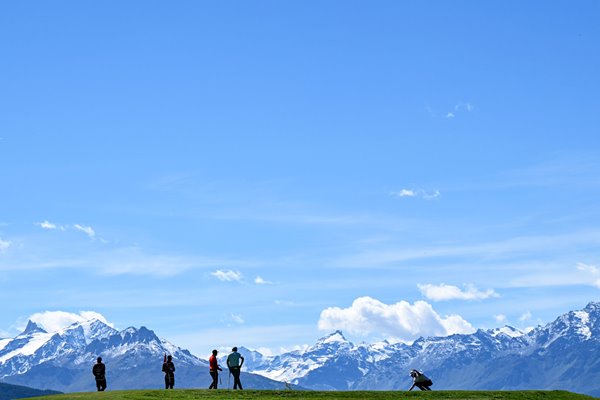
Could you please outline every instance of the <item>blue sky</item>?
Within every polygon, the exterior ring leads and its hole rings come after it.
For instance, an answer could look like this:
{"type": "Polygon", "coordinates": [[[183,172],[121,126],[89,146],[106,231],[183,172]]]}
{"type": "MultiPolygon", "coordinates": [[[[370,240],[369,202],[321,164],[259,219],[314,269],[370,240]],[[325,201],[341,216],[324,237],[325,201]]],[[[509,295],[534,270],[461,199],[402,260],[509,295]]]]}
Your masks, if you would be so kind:
{"type": "Polygon", "coordinates": [[[509,324],[521,328],[534,326],[600,298],[600,97],[599,2],[519,2],[275,1],[85,2],[9,2],[0,6],[0,183],[0,336],[14,336],[30,315],[47,311],[96,311],[120,328],[143,325],[198,354],[234,345],[278,351],[309,343],[335,329],[342,329],[353,341],[412,340],[420,335],[446,334],[509,324]]]}

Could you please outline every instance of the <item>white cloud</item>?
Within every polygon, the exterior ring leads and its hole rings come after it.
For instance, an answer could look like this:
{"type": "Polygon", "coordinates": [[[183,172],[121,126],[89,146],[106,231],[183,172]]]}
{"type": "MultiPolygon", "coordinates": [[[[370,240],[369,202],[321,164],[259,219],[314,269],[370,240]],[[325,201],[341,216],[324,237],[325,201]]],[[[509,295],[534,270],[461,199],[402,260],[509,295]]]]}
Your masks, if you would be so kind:
{"type": "Polygon", "coordinates": [[[591,277],[590,283],[594,286],[600,288],[600,270],[598,267],[579,262],[576,266],[578,270],[588,273],[591,277]]]}
{"type": "Polygon", "coordinates": [[[271,281],[268,281],[259,276],[258,276],[254,279],[254,283],[258,285],[271,285],[275,283],[271,281]]]}
{"type": "Polygon", "coordinates": [[[74,224],[73,226],[75,229],[80,231],[84,233],[90,237],[90,239],[94,239],[96,234],[92,227],[88,226],[83,226],[79,224],[74,224]]]}
{"type": "Polygon", "coordinates": [[[519,321],[524,322],[530,320],[532,317],[532,313],[529,311],[527,311],[519,317],[519,321]]]}
{"type": "Polygon", "coordinates": [[[114,328],[114,324],[108,322],[102,314],[92,311],[82,311],[78,314],[61,311],[44,311],[46,312],[36,313],[30,316],[28,319],[34,322],[48,332],[56,332],[69,326],[74,323],[87,321],[96,319],[114,328]]]}
{"type": "Polygon", "coordinates": [[[2,253],[8,249],[10,247],[11,243],[10,241],[7,241],[0,239],[0,253],[2,253]]]}
{"type": "Polygon", "coordinates": [[[431,192],[426,191],[421,189],[408,189],[404,188],[399,191],[390,193],[392,196],[400,198],[421,198],[427,200],[432,200],[441,196],[440,190],[435,190],[431,192]]]}
{"type": "Polygon", "coordinates": [[[330,331],[340,329],[350,333],[367,337],[372,334],[383,335],[393,340],[412,341],[421,336],[445,336],[458,333],[471,333],[475,331],[471,324],[458,315],[440,316],[431,305],[423,301],[416,301],[412,306],[409,302],[403,301],[388,305],[368,296],[356,298],[349,308],[330,307],[322,311],[317,325],[320,330],[330,331]]]}
{"type": "Polygon", "coordinates": [[[395,193],[398,197],[412,197],[416,196],[416,192],[414,190],[408,189],[401,189],[399,192],[395,193]]]}
{"type": "Polygon", "coordinates": [[[442,117],[447,118],[455,118],[457,114],[461,113],[464,111],[469,112],[473,111],[474,107],[471,103],[467,102],[459,102],[454,106],[453,110],[439,113],[434,111],[431,107],[427,106],[426,109],[430,116],[434,118],[438,118],[442,117]]]}
{"type": "Polygon", "coordinates": [[[230,282],[235,281],[240,282],[242,279],[242,275],[240,272],[229,270],[225,271],[221,270],[219,270],[212,272],[211,275],[222,281],[225,281],[230,282]]]}
{"type": "Polygon", "coordinates": [[[231,315],[231,320],[237,324],[241,324],[240,325],[244,324],[245,321],[244,320],[241,316],[242,315],[232,314],[231,315]]]}
{"type": "Polygon", "coordinates": [[[45,220],[45,221],[35,224],[38,225],[42,228],[45,229],[56,229],[58,228],[56,224],[50,223],[49,221],[45,220]]]}
{"type": "Polygon", "coordinates": [[[52,230],[58,230],[65,231],[66,229],[66,227],[52,223],[47,220],[42,221],[44,222],[40,222],[35,224],[43,229],[52,230]]]}
{"type": "Polygon", "coordinates": [[[503,314],[497,314],[499,315],[495,315],[494,318],[495,319],[497,323],[506,324],[507,320],[507,316],[503,314]]]}
{"type": "Polygon", "coordinates": [[[441,194],[439,190],[436,190],[432,192],[431,193],[423,191],[422,193],[422,197],[427,200],[432,200],[436,198],[440,197],[441,194]]]}
{"type": "Polygon", "coordinates": [[[454,109],[455,111],[466,110],[467,112],[471,112],[474,108],[472,104],[468,102],[465,103],[461,102],[457,104],[456,104],[454,109]]]}
{"type": "Polygon", "coordinates": [[[438,285],[426,284],[418,284],[417,286],[423,295],[428,299],[434,301],[444,301],[457,299],[460,300],[479,300],[500,296],[492,289],[488,289],[484,291],[480,291],[473,284],[465,284],[463,290],[456,286],[443,284],[438,285]]]}

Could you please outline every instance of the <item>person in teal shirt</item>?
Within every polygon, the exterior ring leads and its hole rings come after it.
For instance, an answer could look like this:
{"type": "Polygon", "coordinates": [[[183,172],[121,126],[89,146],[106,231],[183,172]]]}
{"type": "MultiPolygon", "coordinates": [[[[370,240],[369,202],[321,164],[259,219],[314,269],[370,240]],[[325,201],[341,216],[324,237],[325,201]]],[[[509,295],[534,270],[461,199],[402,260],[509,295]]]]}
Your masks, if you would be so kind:
{"type": "Polygon", "coordinates": [[[244,362],[244,357],[237,352],[237,347],[232,347],[232,353],[229,354],[227,358],[227,364],[231,374],[234,376],[234,384],[233,389],[243,390],[242,385],[240,379],[241,368],[244,362]]]}

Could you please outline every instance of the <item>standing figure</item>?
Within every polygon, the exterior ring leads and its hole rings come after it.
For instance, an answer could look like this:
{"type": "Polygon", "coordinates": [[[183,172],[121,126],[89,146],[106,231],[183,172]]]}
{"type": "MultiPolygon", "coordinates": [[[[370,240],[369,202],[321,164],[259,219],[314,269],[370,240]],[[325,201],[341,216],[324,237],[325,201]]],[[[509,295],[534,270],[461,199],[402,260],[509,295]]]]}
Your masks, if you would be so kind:
{"type": "Polygon", "coordinates": [[[98,357],[97,362],[93,367],[92,372],[95,378],[97,390],[100,391],[104,391],[107,386],[105,374],[105,364],[102,363],[102,358],[98,357]]]}
{"type": "Polygon", "coordinates": [[[237,351],[237,347],[232,347],[232,353],[230,353],[227,359],[227,364],[231,374],[234,376],[234,384],[233,389],[243,390],[242,385],[240,379],[241,368],[244,362],[244,357],[240,355],[237,351]]]}
{"type": "Polygon", "coordinates": [[[416,385],[421,391],[427,390],[431,390],[430,386],[433,384],[431,380],[421,372],[420,372],[415,369],[411,370],[410,375],[413,379],[413,384],[409,390],[410,392],[416,385]]]}
{"type": "Polygon", "coordinates": [[[172,356],[168,355],[162,366],[162,370],[165,374],[165,389],[173,389],[175,381],[174,375],[175,369],[174,363],[172,361],[172,356]]]}
{"type": "Polygon", "coordinates": [[[218,387],[218,371],[222,371],[221,367],[218,365],[217,356],[218,352],[216,349],[212,351],[212,355],[209,358],[210,374],[213,380],[210,386],[209,385],[209,389],[217,389],[218,387]]]}

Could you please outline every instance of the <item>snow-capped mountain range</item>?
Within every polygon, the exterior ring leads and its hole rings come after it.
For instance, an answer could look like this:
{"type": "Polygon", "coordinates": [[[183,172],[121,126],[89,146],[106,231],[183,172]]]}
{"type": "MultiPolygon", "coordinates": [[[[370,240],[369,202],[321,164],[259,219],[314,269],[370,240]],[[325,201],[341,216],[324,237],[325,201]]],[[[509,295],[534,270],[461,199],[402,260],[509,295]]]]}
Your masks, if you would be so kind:
{"type": "Polygon", "coordinates": [[[408,371],[413,368],[424,370],[433,380],[435,389],[563,389],[600,396],[600,302],[591,302],[582,310],[570,312],[561,316],[551,323],[526,332],[508,326],[490,330],[479,330],[472,334],[459,334],[446,337],[421,338],[410,344],[381,342],[355,345],[347,340],[339,330],[321,339],[314,345],[303,351],[295,351],[268,358],[257,352],[246,351],[249,355],[248,371],[273,379],[290,382],[310,389],[327,390],[406,390],[412,383],[408,371]]]}
{"type": "MultiPolygon", "coordinates": [[[[137,329],[132,327],[119,331],[96,319],[79,322],[57,332],[47,332],[30,320],[23,333],[11,339],[0,339],[0,380],[9,383],[23,385],[41,389],[47,388],[66,392],[95,390],[95,384],[91,369],[97,357],[101,356],[107,367],[107,380],[110,389],[160,388],[164,383],[164,378],[161,368],[164,354],[172,354],[176,367],[176,387],[208,387],[211,379],[208,373],[208,362],[199,358],[163,339],[159,339],[152,331],[144,327],[137,329]]],[[[268,389],[283,388],[283,384],[261,376],[245,373],[242,378],[252,387],[268,389]]]]}
{"type": "MultiPolygon", "coordinates": [[[[475,333],[438,337],[420,338],[411,344],[382,342],[371,344],[352,344],[339,330],[323,338],[309,348],[270,357],[245,348],[238,349],[245,358],[243,382],[247,388],[278,389],[284,388],[284,382],[315,390],[405,390],[412,384],[407,372],[413,368],[422,369],[434,382],[433,389],[563,389],[600,396],[600,302],[591,302],[584,309],[567,313],[548,324],[526,332],[507,326],[490,330],[479,330],[475,333]]],[[[96,356],[102,356],[106,364],[109,389],[157,388],[162,386],[163,376],[160,370],[164,353],[172,354],[177,367],[176,387],[207,387],[209,383],[207,362],[157,336],[147,328],[130,328],[118,331],[96,319],[74,324],[58,332],[48,333],[31,321],[24,332],[12,339],[0,339],[0,380],[10,383],[64,391],[84,391],[95,390],[91,369],[96,356]]]]}

